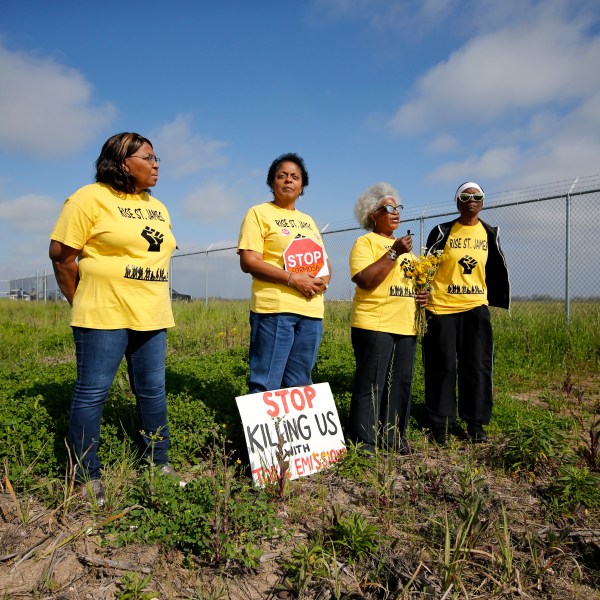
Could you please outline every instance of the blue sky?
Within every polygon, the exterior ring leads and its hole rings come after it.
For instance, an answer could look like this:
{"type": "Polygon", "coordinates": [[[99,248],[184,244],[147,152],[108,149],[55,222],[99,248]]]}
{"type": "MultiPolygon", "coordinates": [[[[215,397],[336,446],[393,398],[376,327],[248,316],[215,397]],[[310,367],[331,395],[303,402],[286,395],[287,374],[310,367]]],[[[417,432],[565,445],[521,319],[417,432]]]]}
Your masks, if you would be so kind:
{"type": "Polygon", "coordinates": [[[64,200],[75,190],[93,180],[93,164],[105,139],[127,129],[149,137],[162,161],[155,195],[168,206],[181,251],[203,248],[212,243],[235,240],[246,208],[271,197],[264,181],[270,161],[283,152],[296,151],[305,158],[311,181],[298,206],[322,225],[353,224],[353,203],[362,190],[381,179],[398,187],[407,211],[450,204],[458,183],[474,179],[492,193],[600,173],[600,4],[595,0],[433,0],[179,1],[130,0],[102,2],[9,0],[3,4],[0,34],[0,219],[2,223],[0,281],[50,268],[47,257],[48,235],[64,200]]]}

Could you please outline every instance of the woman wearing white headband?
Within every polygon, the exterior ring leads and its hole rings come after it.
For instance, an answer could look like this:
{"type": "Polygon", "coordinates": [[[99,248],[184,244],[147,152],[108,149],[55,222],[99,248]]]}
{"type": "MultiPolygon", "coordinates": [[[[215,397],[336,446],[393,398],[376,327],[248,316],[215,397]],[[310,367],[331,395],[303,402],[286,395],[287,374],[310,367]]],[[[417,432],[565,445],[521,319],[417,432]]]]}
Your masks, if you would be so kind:
{"type": "Polygon", "coordinates": [[[477,183],[470,181],[459,186],[455,194],[455,201],[460,214],[459,219],[438,225],[430,233],[427,240],[427,254],[442,250],[447,257],[442,263],[432,283],[432,291],[427,309],[428,328],[423,340],[426,408],[433,439],[440,445],[447,445],[449,428],[456,419],[456,386],[458,381],[458,413],[467,426],[467,437],[475,443],[489,440],[483,427],[489,423],[492,414],[493,396],[492,376],[494,350],[489,305],[508,309],[510,305],[510,286],[505,257],[500,247],[498,229],[479,219],[478,215],[483,206],[485,193],[477,183]]]}

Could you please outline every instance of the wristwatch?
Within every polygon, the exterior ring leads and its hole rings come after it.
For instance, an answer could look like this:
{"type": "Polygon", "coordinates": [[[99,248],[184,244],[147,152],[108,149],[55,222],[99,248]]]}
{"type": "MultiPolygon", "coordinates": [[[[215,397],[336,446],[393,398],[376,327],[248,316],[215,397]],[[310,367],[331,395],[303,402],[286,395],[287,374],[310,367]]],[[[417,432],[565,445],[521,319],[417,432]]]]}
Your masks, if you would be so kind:
{"type": "Polygon", "coordinates": [[[398,257],[398,254],[394,249],[390,248],[390,249],[388,252],[388,256],[391,260],[396,261],[398,257]]]}

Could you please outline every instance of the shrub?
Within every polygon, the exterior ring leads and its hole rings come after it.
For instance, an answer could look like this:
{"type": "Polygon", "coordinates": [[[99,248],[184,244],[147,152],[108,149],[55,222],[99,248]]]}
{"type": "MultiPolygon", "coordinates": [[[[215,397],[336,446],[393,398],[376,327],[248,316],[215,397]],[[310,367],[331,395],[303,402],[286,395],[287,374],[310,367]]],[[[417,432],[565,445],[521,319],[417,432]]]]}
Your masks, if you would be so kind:
{"type": "Polygon", "coordinates": [[[1,400],[2,408],[0,412],[0,470],[5,470],[15,488],[25,488],[33,484],[37,476],[42,475],[52,476],[57,474],[59,466],[54,447],[55,438],[52,421],[43,404],[43,399],[40,395],[35,397],[5,398],[1,400]]]}
{"type": "Polygon", "coordinates": [[[524,470],[532,472],[553,460],[559,459],[566,451],[566,437],[563,429],[563,424],[557,419],[551,415],[547,415],[543,418],[538,418],[532,413],[526,416],[519,416],[511,423],[505,424],[504,431],[506,441],[503,447],[503,454],[502,459],[505,466],[514,472],[524,470]]]}
{"type": "Polygon", "coordinates": [[[169,425],[171,433],[169,453],[169,461],[177,465],[188,464],[198,464],[210,438],[210,433],[216,425],[213,411],[207,408],[201,400],[191,398],[187,393],[168,394],[168,412],[169,425]]]}
{"type": "Polygon", "coordinates": [[[565,465],[559,469],[559,474],[548,488],[544,494],[555,507],[562,511],[563,510],[575,511],[581,507],[594,508],[600,506],[600,476],[591,472],[587,467],[582,468],[572,465],[565,465]]]}
{"type": "Polygon", "coordinates": [[[133,541],[151,544],[158,543],[168,548],[176,548],[211,561],[233,561],[246,567],[256,567],[261,553],[256,547],[262,538],[272,535],[279,523],[275,516],[273,508],[266,500],[264,492],[251,489],[246,482],[236,478],[215,481],[212,477],[199,477],[191,481],[183,488],[171,478],[160,476],[149,469],[136,482],[130,492],[129,502],[137,504],[141,507],[130,511],[113,529],[118,544],[125,544],[133,541]]]}
{"type": "Polygon", "coordinates": [[[338,522],[333,525],[333,534],[334,546],[339,550],[342,555],[347,555],[352,562],[365,556],[376,552],[381,541],[381,537],[376,526],[368,522],[364,517],[357,513],[352,513],[351,515],[340,518],[338,522]]]}

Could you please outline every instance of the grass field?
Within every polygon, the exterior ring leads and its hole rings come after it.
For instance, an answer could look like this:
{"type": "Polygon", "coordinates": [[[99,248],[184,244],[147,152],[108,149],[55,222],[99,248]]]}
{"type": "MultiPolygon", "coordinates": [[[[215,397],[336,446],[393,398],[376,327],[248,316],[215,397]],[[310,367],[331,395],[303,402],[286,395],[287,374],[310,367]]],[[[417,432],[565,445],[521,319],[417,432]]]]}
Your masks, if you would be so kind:
{"type": "MultiPolygon", "coordinates": [[[[571,308],[571,325],[567,329],[562,302],[515,302],[511,312],[493,311],[495,342],[495,410],[489,429],[492,444],[470,445],[458,425],[446,450],[430,444],[424,431],[422,362],[417,352],[410,436],[413,451],[408,457],[383,452],[369,459],[351,447],[341,465],[311,477],[256,490],[250,484],[235,397],[247,392],[248,303],[216,301],[174,304],[177,325],[168,335],[167,381],[173,464],[193,481],[182,489],[139,465],[139,435],[134,402],[123,366],[107,400],[101,437],[108,500],[103,507],[84,505],[74,497],[67,474],[69,459],[65,444],[70,393],[76,373],[67,303],[38,304],[0,299],[0,598],[24,597],[189,598],[471,598],[480,597],[597,598],[600,590],[600,302],[575,302],[571,308]]],[[[314,375],[315,382],[330,382],[343,427],[347,419],[354,367],[349,328],[350,302],[328,302],[324,334],[314,375]]]]}

